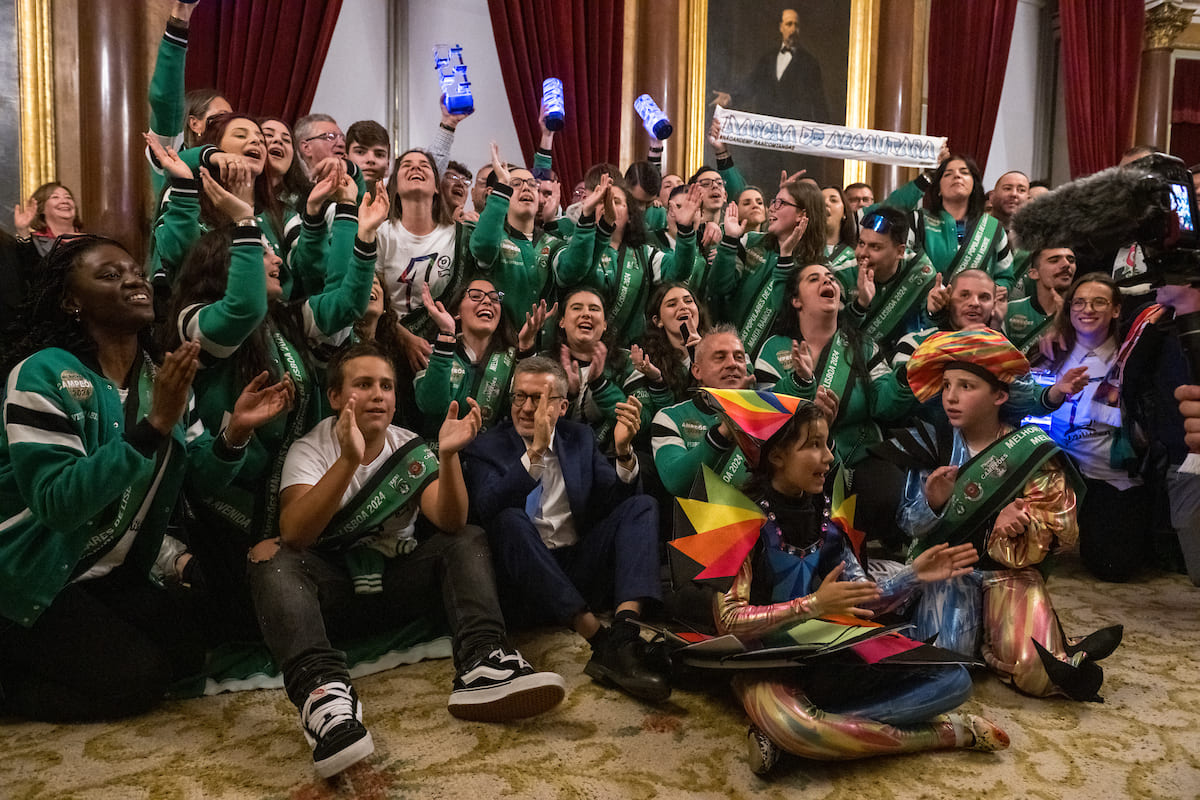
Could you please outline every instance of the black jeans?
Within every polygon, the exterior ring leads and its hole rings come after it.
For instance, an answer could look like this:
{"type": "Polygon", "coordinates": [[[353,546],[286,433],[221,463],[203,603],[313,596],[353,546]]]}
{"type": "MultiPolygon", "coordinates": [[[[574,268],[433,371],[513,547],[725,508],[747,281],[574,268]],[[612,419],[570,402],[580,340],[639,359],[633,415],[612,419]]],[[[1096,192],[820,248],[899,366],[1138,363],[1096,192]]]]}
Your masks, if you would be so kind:
{"type": "Polygon", "coordinates": [[[201,614],[195,599],[182,590],[162,590],[124,566],[103,577],[66,586],[29,629],[0,617],[0,690],[4,691],[3,713],[48,722],[96,721],[141,714],[160,702],[173,680],[196,674],[204,663],[205,646],[199,625],[201,614]]]}
{"type": "Polygon", "coordinates": [[[251,591],[262,634],[283,675],[288,696],[299,708],[315,687],[330,681],[350,682],[344,654],[330,645],[328,630],[338,635],[359,635],[427,615],[444,616],[453,633],[455,667],[465,668],[474,657],[504,642],[505,629],[496,594],[491,558],[482,529],[471,525],[456,534],[434,533],[411,553],[388,560],[383,575],[383,591],[376,594],[355,594],[353,581],[340,554],[329,554],[281,546],[269,560],[249,562],[248,572],[251,591]]]}

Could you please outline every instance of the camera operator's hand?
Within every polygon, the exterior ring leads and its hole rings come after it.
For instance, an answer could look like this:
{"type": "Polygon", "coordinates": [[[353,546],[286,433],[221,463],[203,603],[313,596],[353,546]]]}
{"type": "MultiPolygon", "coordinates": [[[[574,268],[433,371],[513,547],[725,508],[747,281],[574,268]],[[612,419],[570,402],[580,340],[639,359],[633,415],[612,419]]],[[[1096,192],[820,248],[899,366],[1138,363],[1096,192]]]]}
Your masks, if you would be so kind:
{"type": "Polygon", "coordinates": [[[1179,403],[1179,410],[1184,419],[1185,443],[1191,452],[1200,452],[1200,386],[1194,385],[1182,385],[1177,387],[1174,393],[1175,398],[1179,403]]]}

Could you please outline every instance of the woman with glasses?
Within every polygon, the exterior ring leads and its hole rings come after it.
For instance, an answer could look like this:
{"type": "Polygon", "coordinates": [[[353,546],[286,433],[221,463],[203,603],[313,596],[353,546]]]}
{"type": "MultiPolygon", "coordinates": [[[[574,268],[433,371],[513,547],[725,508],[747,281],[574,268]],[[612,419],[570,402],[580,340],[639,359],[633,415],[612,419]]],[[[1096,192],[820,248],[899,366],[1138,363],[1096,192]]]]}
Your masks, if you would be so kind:
{"type": "Polygon", "coordinates": [[[590,282],[603,295],[614,342],[623,347],[641,341],[645,328],[646,301],[655,286],[665,282],[687,280],[696,259],[696,237],[690,225],[677,223],[676,246],[671,252],[647,245],[641,210],[629,203],[630,194],[621,178],[605,174],[581,205],[581,215],[571,241],[577,246],[590,251],[589,242],[594,242],[594,257],[590,282]],[[598,221],[595,215],[603,208],[598,221]]]}
{"type": "Polygon", "coordinates": [[[547,318],[556,313],[558,307],[547,308],[544,299],[530,309],[518,334],[502,309],[503,295],[486,278],[472,281],[451,300],[448,308],[429,294],[428,286],[424,288],[424,307],[439,330],[427,368],[416,375],[414,387],[416,403],[425,418],[426,428],[434,432],[444,419],[451,402],[457,401],[460,409],[468,408],[467,398],[473,398],[479,406],[484,430],[502,419],[508,412],[508,395],[515,363],[535,353],[536,338],[547,318]]]}
{"type": "Polygon", "coordinates": [[[1152,518],[1151,495],[1139,472],[1143,460],[1134,448],[1144,449],[1145,443],[1136,441],[1136,426],[1121,397],[1121,377],[1143,329],[1137,322],[1123,346],[1118,336],[1122,294],[1110,276],[1102,273],[1088,273],[1075,280],[1064,294],[1062,310],[1055,320],[1056,346],[1049,368],[1058,376],[1078,367],[1086,367],[1088,383],[1081,391],[1067,398],[1051,415],[1050,435],[1078,466],[1088,490],[1079,503],[1080,555],[1085,565],[1095,576],[1108,581],[1126,581],[1146,562],[1152,551],[1147,521],[1152,518]]]}
{"type": "Polygon", "coordinates": [[[746,353],[755,355],[769,337],[784,296],[787,282],[797,265],[824,263],[826,207],[819,189],[809,181],[789,180],[781,186],[768,208],[766,233],[744,235],[735,204],[730,204],[725,214],[725,233],[714,262],[709,301],[715,318],[737,324],[746,353]],[[730,289],[722,291],[720,287],[731,285],[730,289]]]}
{"type": "Polygon", "coordinates": [[[982,185],[982,172],[970,156],[950,153],[944,148],[939,166],[929,175],[924,174],[892,193],[883,204],[912,212],[910,244],[923,249],[934,266],[947,282],[964,269],[982,269],[996,281],[1001,298],[1014,286],[1012,251],[1004,227],[996,218],[985,212],[986,197],[982,185]]]}

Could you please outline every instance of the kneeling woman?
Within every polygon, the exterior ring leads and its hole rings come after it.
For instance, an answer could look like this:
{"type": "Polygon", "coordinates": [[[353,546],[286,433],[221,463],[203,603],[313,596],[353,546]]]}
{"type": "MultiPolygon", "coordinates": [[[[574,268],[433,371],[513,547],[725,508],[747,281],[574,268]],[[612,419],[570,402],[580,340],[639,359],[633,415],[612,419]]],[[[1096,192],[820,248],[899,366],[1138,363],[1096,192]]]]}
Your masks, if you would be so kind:
{"type": "MultiPolygon", "coordinates": [[[[815,618],[836,614],[870,615],[897,606],[919,584],[969,574],[976,555],[970,547],[931,549],[898,574],[878,584],[868,580],[845,535],[827,517],[822,490],[833,456],[827,445],[829,428],[815,405],[805,402],[763,445],[747,491],[767,514],[758,542],[742,564],[729,591],[715,598],[715,613],[718,632],[755,640],[815,618]],[[810,558],[817,566],[803,594],[793,597],[774,579],[780,558],[810,558]]],[[[972,681],[962,665],[867,667],[819,660],[793,672],[750,670],[735,677],[734,687],[752,721],[748,740],[751,768],[765,774],[783,750],[812,759],[849,759],[891,753],[950,748],[993,750],[1007,748],[1007,735],[985,718],[964,714],[947,714],[969,697],[972,681]]]]}
{"type": "Polygon", "coordinates": [[[4,713],[47,721],[102,720],[142,713],[162,699],[171,681],[194,673],[203,664],[202,617],[189,596],[159,588],[164,579],[177,583],[188,556],[164,545],[164,533],[184,478],[220,491],[242,466],[244,447],[254,430],[285,408],[291,395],[286,384],[267,388],[265,372],[238,396],[221,434],[214,440],[201,426],[190,392],[200,346],[185,342],[158,362],[147,334],[154,319],[153,293],[144,269],[116,242],[93,235],[60,239],[45,259],[24,318],[26,338],[5,361],[11,367],[4,404],[5,435],[0,440],[0,680],[4,713]]]}

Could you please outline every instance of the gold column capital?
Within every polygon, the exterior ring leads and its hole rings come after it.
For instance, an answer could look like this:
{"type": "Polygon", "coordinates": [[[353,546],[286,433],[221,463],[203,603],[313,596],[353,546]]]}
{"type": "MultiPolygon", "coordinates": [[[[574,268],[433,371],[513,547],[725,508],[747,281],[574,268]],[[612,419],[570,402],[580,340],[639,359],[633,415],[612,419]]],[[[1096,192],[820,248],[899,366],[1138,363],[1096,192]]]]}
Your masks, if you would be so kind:
{"type": "Polygon", "coordinates": [[[1172,2],[1166,2],[1146,12],[1144,35],[1144,50],[1169,49],[1176,39],[1190,24],[1193,14],[1193,10],[1179,6],[1172,2]]]}

